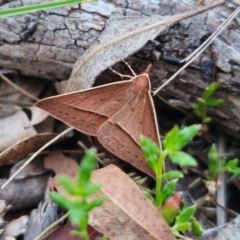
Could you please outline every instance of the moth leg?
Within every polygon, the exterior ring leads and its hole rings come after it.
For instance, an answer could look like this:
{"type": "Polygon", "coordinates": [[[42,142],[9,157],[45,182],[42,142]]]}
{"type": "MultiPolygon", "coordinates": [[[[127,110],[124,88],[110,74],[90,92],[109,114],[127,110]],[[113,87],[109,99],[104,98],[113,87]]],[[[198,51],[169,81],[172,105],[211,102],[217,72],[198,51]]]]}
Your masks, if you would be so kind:
{"type": "Polygon", "coordinates": [[[125,78],[130,78],[131,80],[132,76],[127,75],[123,75],[119,73],[110,67],[109,68],[110,70],[121,77],[122,78],[127,77],[125,78]]]}
{"type": "Polygon", "coordinates": [[[137,75],[128,63],[124,60],[122,60],[128,67],[134,76],[136,77],[137,75]]]}

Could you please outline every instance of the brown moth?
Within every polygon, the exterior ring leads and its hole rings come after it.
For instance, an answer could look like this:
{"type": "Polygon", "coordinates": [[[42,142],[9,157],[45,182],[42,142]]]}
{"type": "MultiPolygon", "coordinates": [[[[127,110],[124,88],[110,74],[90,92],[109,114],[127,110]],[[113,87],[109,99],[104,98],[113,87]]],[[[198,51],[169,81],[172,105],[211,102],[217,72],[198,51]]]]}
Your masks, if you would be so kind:
{"type": "Polygon", "coordinates": [[[154,106],[150,91],[151,87],[148,75],[151,65],[143,73],[127,81],[121,81],[85,90],[65,94],[41,100],[34,105],[44,110],[54,117],[82,132],[89,135],[97,137],[100,143],[109,151],[154,178],[154,173],[147,164],[140,146],[140,135],[146,136],[159,145],[160,144],[159,133],[154,106]]]}

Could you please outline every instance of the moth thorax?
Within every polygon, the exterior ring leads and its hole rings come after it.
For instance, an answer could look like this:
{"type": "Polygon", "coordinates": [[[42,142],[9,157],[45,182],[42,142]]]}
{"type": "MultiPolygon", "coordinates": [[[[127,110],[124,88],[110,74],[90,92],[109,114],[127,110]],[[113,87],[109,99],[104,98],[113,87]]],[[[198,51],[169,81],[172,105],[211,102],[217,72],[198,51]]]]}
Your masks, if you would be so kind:
{"type": "Polygon", "coordinates": [[[134,87],[134,89],[133,87],[134,91],[139,92],[145,92],[149,90],[149,82],[148,77],[145,73],[144,75],[142,75],[135,79],[133,83],[134,87]]]}

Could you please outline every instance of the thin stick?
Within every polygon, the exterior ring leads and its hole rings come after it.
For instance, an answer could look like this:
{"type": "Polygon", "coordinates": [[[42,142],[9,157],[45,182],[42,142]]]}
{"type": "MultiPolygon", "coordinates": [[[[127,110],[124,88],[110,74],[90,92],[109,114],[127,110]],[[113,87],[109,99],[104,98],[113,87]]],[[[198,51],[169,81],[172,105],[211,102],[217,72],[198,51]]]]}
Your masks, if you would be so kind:
{"type": "Polygon", "coordinates": [[[1,189],[2,189],[8,185],[24,168],[41,152],[57,140],[59,139],[69,132],[73,130],[73,128],[68,128],[53,139],[47,143],[31,156],[17,171],[11,176],[10,177],[1,187],[1,189]]]}
{"type": "Polygon", "coordinates": [[[225,26],[221,26],[219,30],[217,30],[217,34],[214,33],[214,37],[206,44],[204,43],[205,45],[194,57],[182,67],[171,77],[163,84],[159,88],[154,91],[153,95],[155,95],[164,87],[169,83],[183,70],[188,66],[204,51],[212,42],[227,26],[231,21],[240,11],[240,7],[238,7],[234,12],[224,23],[228,23],[223,25],[225,26]]]}
{"type": "Polygon", "coordinates": [[[42,233],[37,236],[34,240],[41,240],[43,236],[47,233],[52,229],[55,227],[61,222],[68,217],[68,213],[67,213],[64,215],[49,226],[44,230],[43,231],[42,233]]]}
{"type": "MultiPolygon", "coordinates": [[[[217,226],[220,226],[226,223],[226,221],[227,217],[226,212],[222,207],[226,208],[226,179],[225,172],[221,170],[218,176],[218,182],[220,182],[220,185],[217,192],[217,197],[216,201],[221,207],[217,205],[217,211],[216,215],[217,219],[217,226]]],[[[219,133],[219,150],[218,150],[220,154],[223,154],[225,151],[225,143],[224,138],[221,133],[220,135],[219,133]]],[[[219,166],[221,169],[223,159],[221,159],[223,158],[219,159],[219,166]]]]}
{"type": "Polygon", "coordinates": [[[2,79],[3,80],[18,91],[30,98],[35,101],[38,101],[39,99],[26,91],[20,87],[15,84],[9,79],[2,74],[0,72],[0,76],[2,79]]]}
{"type": "Polygon", "coordinates": [[[20,106],[18,105],[26,106],[30,106],[34,105],[30,102],[25,102],[16,100],[12,100],[0,97],[0,102],[3,103],[10,104],[14,104],[20,106]]]}
{"type": "Polygon", "coordinates": [[[205,47],[210,45],[217,35],[221,33],[226,27],[236,16],[240,11],[240,5],[223,23],[218,27],[216,31],[212,33],[210,37],[203,43],[202,43],[200,47],[199,47],[186,58],[180,62],[187,62],[196,54],[201,50],[206,48],[205,47]]]}

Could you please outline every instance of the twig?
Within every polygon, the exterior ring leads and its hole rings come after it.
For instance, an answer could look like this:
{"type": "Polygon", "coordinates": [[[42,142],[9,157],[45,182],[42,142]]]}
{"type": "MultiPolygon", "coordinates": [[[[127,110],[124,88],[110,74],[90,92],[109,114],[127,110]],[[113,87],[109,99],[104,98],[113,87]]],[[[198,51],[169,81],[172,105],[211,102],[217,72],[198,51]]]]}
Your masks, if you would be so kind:
{"type": "Polygon", "coordinates": [[[41,240],[43,236],[47,233],[52,229],[55,227],[61,222],[68,217],[68,213],[67,213],[64,215],[49,226],[44,230],[43,231],[42,233],[37,236],[34,240],[41,240]]]}
{"type": "Polygon", "coordinates": [[[213,41],[226,27],[238,14],[240,11],[240,7],[238,7],[222,24],[218,27],[216,31],[211,34],[211,35],[206,41],[202,43],[200,47],[198,48],[188,56],[188,57],[181,61],[182,62],[187,62],[196,54],[201,50],[203,49],[203,52],[213,41]]]}
{"type": "Polygon", "coordinates": [[[2,189],[8,185],[24,168],[41,152],[57,140],[59,139],[69,132],[73,130],[73,128],[68,128],[53,139],[47,143],[31,156],[17,171],[11,176],[10,177],[1,187],[1,189],[2,189]]]}
{"type": "MultiPolygon", "coordinates": [[[[216,202],[220,205],[217,205],[217,210],[216,214],[217,220],[217,226],[220,226],[226,223],[226,210],[225,212],[222,207],[226,208],[225,207],[226,205],[226,188],[225,177],[225,173],[224,171],[220,171],[218,178],[218,183],[219,181],[220,185],[217,192],[217,197],[216,202]]],[[[225,151],[225,143],[222,134],[220,134],[219,137],[219,153],[222,155],[225,151]]],[[[220,170],[222,167],[222,158],[220,158],[219,160],[220,170]]]]}
{"type": "Polygon", "coordinates": [[[2,79],[3,80],[14,88],[20,92],[24,95],[30,98],[35,101],[38,101],[39,99],[26,91],[20,87],[15,84],[5,76],[4,75],[0,73],[0,76],[2,79]]]}

